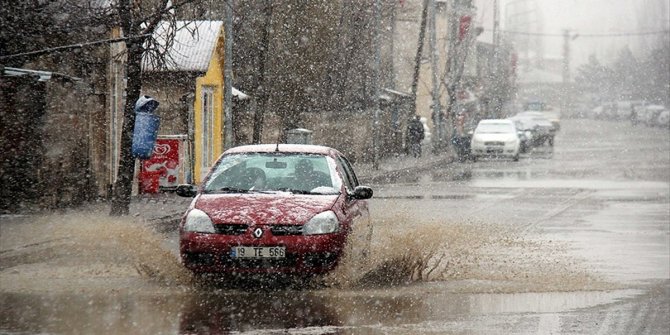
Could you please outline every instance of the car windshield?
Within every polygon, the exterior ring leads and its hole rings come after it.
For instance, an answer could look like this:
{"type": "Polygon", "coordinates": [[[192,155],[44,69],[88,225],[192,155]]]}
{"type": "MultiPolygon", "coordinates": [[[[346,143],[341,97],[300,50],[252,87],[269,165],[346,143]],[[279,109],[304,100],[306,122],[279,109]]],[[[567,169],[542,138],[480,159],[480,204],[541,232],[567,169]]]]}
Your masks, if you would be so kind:
{"type": "Polygon", "coordinates": [[[485,133],[514,133],[515,129],[513,125],[509,123],[480,123],[476,129],[475,132],[480,134],[485,133]]]}
{"type": "Polygon", "coordinates": [[[336,164],[333,159],[327,156],[314,154],[273,152],[271,153],[246,153],[232,154],[224,156],[213,169],[205,181],[204,193],[265,193],[288,192],[300,194],[339,194],[342,182],[335,168],[336,164]]]}

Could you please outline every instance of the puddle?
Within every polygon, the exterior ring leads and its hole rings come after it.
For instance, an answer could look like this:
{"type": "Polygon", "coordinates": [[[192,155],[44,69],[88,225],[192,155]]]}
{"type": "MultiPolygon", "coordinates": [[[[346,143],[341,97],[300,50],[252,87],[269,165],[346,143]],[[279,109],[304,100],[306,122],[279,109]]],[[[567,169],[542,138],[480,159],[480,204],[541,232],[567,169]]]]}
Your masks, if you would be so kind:
{"type": "Polygon", "coordinates": [[[625,296],[630,293],[606,293],[599,290],[617,288],[582,269],[578,259],[568,257],[561,243],[529,240],[519,232],[504,225],[472,221],[451,222],[413,218],[397,213],[412,213],[406,207],[412,204],[386,201],[377,218],[371,256],[364,268],[354,263],[355,269],[347,268],[347,262],[326,278],[325,285],[309,289],[292,288],[259,292],[194,285],[172,252],[165,249],[162,236],[142,227],[141,223],[82,215],[66,215],[37,218],[31,222],[3,226],[0,280],[0,333],[105,333],[109,334],[160,333],[314,334],[331,333],[431,333],[423,328],[450,329],[457,320],[473,320],[488,313],[520,313],[539,310],[553,312],[604,304],[625,296]]]}
{"type": "Polygon", "coordinates": [[[460,326],[477,331],[484,331],[481,318],[494,319],[512,314],[537,313],[564,313],[579,309],[609,304],[635,296],[638,291],[630,290],[603,292],[488,294],[446,294],[441,282],[434,285],[423,285],[423,290],[435,290],[433,294],[414,295],[418,287],[412,287],[402,292],[390,290],[378,291],[373,290],[345,291],[321,290],[313,292],[303,291],[285,291],[258,293],[230,291],[218,291],[160,296],[110,294],[106,295],[50,295],[0,294],[0,334],[50,333],[161,334],[217,334],[222,333],[243,334],[420,334],[449,333],[460,326]]]}

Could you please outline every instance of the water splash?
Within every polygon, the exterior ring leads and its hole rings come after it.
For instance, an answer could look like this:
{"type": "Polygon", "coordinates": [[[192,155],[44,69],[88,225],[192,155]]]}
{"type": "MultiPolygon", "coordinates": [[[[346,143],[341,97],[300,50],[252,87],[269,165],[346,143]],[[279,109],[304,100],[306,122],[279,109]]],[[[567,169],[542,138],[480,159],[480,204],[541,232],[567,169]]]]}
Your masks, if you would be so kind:
{"type": "MultiPolygon", "coordinates": [[[[1,278],[3,289],[52,289],[59,287],[65,290],[80,290],[105,288],[123,289],[131,287],[114,287],[120,283],[136,280],[141,283],[147,281],[161,287],[188,285],[192,277],[182,266],[177,257],[162,245],[163,238],[136,218],[114,218],[87,213],[74,213],[32,217],[24,223],[4,225],[2,235],[3,249],[0,255],[0,268],[5,269],[1,278]]],[[[141,289],[146,287],[140,283],[141,289]]]]}
{"type": "MultiPolygon", "coordinates": [[[[496,224],[471,221],[452,222],[437,220],[422,221],[399,214],[391,217],[381,218],[375,223],[375,234],[370,257],[365,264],[353,264],[345,257],[339,268],[327,277],[327,283],[333,286],[348,287],[384,287],[422,282],[440,281],[465,283],[456,290],[496,292],[529,292],[568,291],[594,289],[611,289],[617,286],[604,281],[596,274],[583,269],[580,261],[566,254],[566,245],[556,242],[531,239],[509,224],[496,224]]],[[[355,244],[351,249],[356,250],[355,244]]]]}
{"type": "MultiPolygon", "coordinates": [[[[324,286],[344,289],[360,287],[368,288],[377,287],[385,288],[421,282],[465,283],[452,290],[470,292],[531,292],[566,291],[615,288],[611,284],[605,283],[595,274],[583,269],[580,260],[569,257],[564,246],[557,242],[530,239],[508,224],[464,221],[421,220],[401,214],[390,214],[376,218],[369,253],[363,258],[360,251],[365,248],[365,239],[352,239],[338,269],[321,279],[324,286]]],[[[93,289],[132,290],[187,288],[197,287],[192,276],[180,263],[178,257],[163,245],[163,237],[137,219],[117,218],[88,214],[67,214],[32,218],[30,222],[7,226],[0,237],[3,247],[0,256],[0,285],[5,291],[20,290],[49,290],[57,286],[67,290],[93,289]]],[[[351,236],[365,236],[355,233],[351,236]]]]}

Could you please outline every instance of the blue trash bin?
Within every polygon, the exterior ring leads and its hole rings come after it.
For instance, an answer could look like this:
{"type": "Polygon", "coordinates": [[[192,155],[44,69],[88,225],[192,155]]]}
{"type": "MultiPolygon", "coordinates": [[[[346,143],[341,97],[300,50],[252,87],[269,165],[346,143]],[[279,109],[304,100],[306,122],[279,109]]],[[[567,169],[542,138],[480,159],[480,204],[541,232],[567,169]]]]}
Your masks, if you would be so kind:
{"type": "Polygon", "coordinates": [[[151,157],[157,137],[160,124],[160,116],[153,114],[159,104],[159,102],[148,96],[142,96],[137,100],[135,107],[135,123],[133,135],[132,150],[132,155],[137,158],[145,160],[151,157]]]}

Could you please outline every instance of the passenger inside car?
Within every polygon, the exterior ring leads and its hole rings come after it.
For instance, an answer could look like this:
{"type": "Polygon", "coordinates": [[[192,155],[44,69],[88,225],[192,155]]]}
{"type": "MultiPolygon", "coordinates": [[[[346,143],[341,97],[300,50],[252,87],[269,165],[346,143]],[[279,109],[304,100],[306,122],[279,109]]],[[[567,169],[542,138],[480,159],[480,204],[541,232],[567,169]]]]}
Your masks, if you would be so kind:
{"type": "Polygon", "coordinates": [[[294,183],[293,188],[298,190],[309,191],[315,188],[322,186],[333,187],[328,174],[320,171],[315,171],[313,164],[309,159],[302,159],[295,165],[294,174],[294,183]]]}
{"type": "Polygon", "coordinates": [[[262,169],[253,167],[251,168],[247,168],[244,173],[242,181],[241,189],[257,190],[261,190],[265,189],[266,185],[266,177],[265,173],[262,169]]]}

